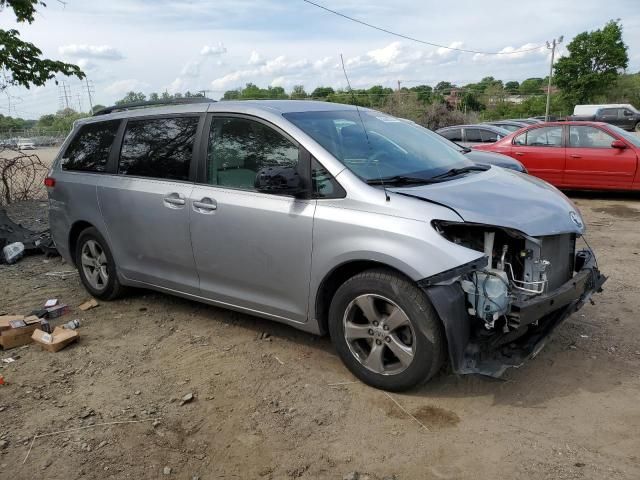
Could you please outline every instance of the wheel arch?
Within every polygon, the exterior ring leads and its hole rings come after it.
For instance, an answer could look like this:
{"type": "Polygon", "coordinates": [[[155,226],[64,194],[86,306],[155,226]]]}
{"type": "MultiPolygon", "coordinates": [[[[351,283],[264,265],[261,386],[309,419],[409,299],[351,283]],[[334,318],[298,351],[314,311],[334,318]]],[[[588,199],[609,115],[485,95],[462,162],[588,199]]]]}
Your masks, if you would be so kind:
{"type": "Polygon", "coordinates": [[[328,331],[328,316],[330,304],[333,297],[340,286],[348,279],[364,271],[374,269],[385,269],[404,276],[408,281],[413,282],[408,274],[395,267],[381,261],[368,259],[366,260],[350,260],[336,266],[325,275],[321,281],[315,295],[314,308],[316,322],[317,322],[320,334],[325,335],[328,331]]]}
{"type": "Polygon", "coordinates": [[[68,243],[70,256],[75,266],[76,260],[76,253],[77,241],[81,233],[88,228],[97,228],[92,224],[83,220],[79,220],[74,223],[70,229],[68,243]]]}

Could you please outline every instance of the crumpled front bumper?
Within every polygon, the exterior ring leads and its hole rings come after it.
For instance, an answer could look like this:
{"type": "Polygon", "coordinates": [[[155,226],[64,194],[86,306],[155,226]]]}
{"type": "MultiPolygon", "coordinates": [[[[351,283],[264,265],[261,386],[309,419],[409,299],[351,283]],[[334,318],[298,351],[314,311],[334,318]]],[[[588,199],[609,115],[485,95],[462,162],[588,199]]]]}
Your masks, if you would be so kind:
{"type": "Polygon", "coordinates": [[[465,295],[459,283],[455,282],[447,285],[437,285],[424,288],[445,327],[451,364],[454,372],[460,374],[481,374],[496,377],[501,376],[507,368],[521,366],[527,359],[535,357],[544,346],[552,331],[570,315],[581,308],[590,298],[593,293],[599,292],[606,279],[599,271],[592,258],[588,263],[567,282],[551,292],[523,301],[513,303],[511,313],[518,321],[520,327],[507,333],[499,332],[479,338],[474,333],[470,323],[477,320],[470,317],[467,312],[465,295]]]}

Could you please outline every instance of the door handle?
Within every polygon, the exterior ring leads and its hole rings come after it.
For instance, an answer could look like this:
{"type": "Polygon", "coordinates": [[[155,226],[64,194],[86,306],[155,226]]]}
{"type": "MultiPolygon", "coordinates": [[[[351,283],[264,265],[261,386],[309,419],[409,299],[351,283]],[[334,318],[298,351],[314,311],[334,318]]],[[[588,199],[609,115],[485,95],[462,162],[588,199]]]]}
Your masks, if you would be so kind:
{"type": "Polygon", "coordinates": [[[216,201],[208,197],[204,197],[199,201],[194,201],[193,204],[194,210],[199,211],[203,213],[211,212],[217,209],[217,205],[216,201]]]}
{"type": "Polygon", "coordinates": [[[575,158],[582,158],[582,156],[577,154],[570,154],[570,157],[575,158]]]}
{"type": "Polygon", "coordinates": [[[515,152],[514,151],[515,155],[520,156],[524,155],[524,152],[515,152]]]}
{"type": "Polygon", "coordinates": [[[168,204],[171,207],[184,206],[186,203],[185,198],[180,194],[175,192],[167,195],[163,198],[164,203],[168,204]]]}

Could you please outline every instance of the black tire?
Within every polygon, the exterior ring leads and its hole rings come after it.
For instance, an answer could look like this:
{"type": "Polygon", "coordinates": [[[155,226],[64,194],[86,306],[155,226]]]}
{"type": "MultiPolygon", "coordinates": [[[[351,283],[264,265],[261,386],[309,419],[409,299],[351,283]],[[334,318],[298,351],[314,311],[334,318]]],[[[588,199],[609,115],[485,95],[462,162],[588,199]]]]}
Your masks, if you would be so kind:
{"type": "MultiPolygon", "coordinates": [[[[329,330],[332,342],[343,362],[354,375],[368,385],[385,390],[394,391],[403,391],[428,381],[440,370],[445,360],[446,342],[442,324],[425,293],[407,278],[393,271],[385,269],[373,269],[358,274],[346,281],[336,292],[331,303],[329,313],[329,330]],[[401,371],[394,374],[377,373],[365,367],[354,351],[364,344],[364,350],[376,340],[368,339],[356,340],[356,347],[345,338],[345,320],[352,310],[352,305],[363,296],[377,297],[374,302],[389,300],[401,309],[411,324],[411,345],[415,346],[412,361],[401,371]]],[[[387,339],[379,341],[382,345],[387,339]]]]}
{"type": "Polygon", "coordinates": [[[640,122],[639,122],[637,123],[636,124],[634,128],[634,131],[640,133],[640,122]]]}
{"type": "Polygon", "coordinates": [[[124,288],[118,280],[116,267],[113,256],[106,241],[99,231],[93,227],[89,227],[81,232],[76,243],[75,254],[76,267],[78,268],[80,278],[86,290],[94,297],[106,301],[115,299],[122,295],[124,288]],[[82,261],[82,253],[85,246],[89,242],[95,242],[104,254],[106,258],[106,271],[108,275],[108,279],[104,284],[104,288],[95,288],[87,276],[82,261]]]}

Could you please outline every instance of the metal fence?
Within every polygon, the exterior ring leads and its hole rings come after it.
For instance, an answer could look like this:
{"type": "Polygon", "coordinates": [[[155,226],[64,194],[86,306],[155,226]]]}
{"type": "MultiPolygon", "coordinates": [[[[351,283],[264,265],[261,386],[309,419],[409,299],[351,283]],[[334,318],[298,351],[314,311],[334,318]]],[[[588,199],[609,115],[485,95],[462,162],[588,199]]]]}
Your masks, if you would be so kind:
{"type": "Polygon", "coordinates": [[[18,143],[27,142],[32,143],[38,147],[53,146],[61,144],[66,137],[68,132],[33,129],[28,129],[20,130],[17,129],[11,130],[0,131],[0,146],[16,147],[18,143]]]}

